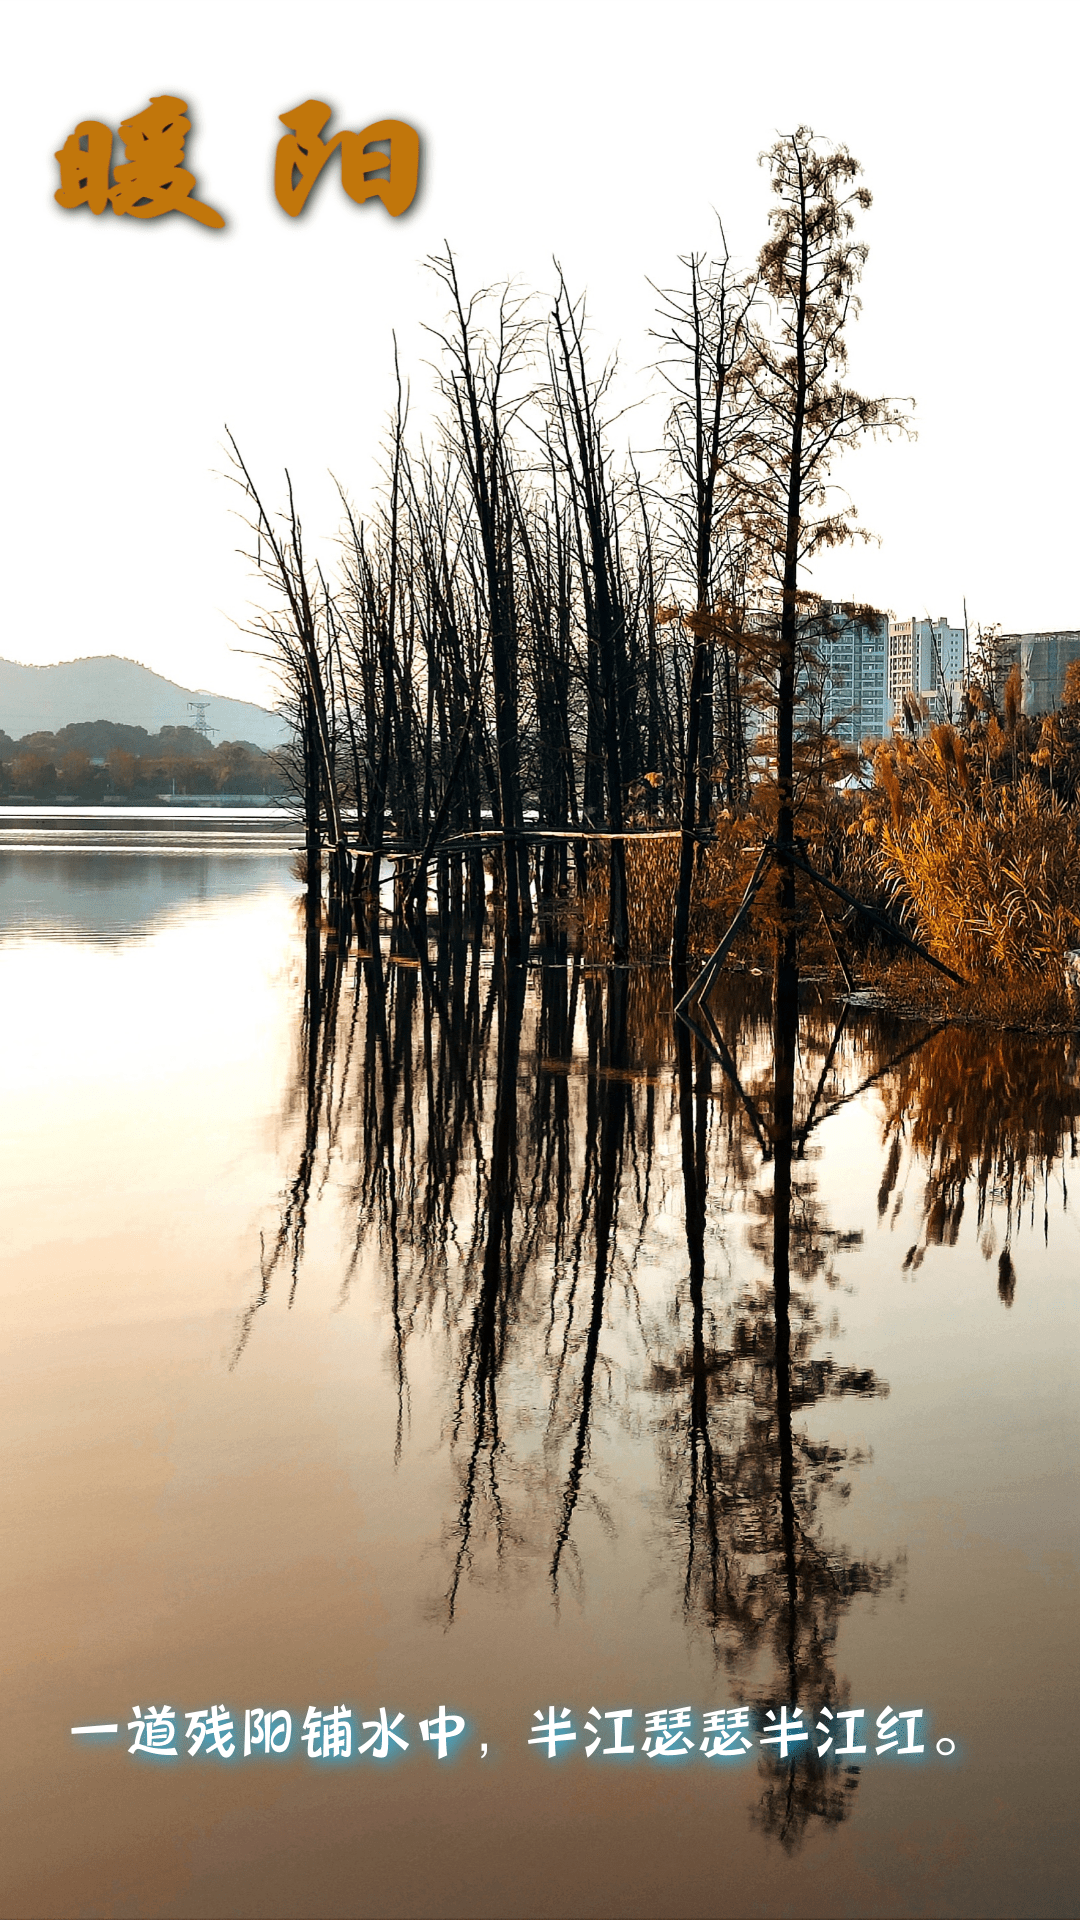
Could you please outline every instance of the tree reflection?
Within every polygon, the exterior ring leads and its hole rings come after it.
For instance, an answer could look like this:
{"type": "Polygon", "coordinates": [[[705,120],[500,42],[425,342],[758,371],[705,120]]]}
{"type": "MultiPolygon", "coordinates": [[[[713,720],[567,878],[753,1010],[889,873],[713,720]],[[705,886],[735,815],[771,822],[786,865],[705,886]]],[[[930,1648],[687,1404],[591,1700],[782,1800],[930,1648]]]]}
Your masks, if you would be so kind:
{"type": "MultiPolygon", "coordinates": [[[[550,1569],[553,1590],[557,1596],[560,1566],[570,1538],[587,1458],[596,1375],[623,1172],[623,1155],[628,1133],[630,1086],[627,1051],[628,974],[619,968],[610,974],[597,1073],[589,1074],[589,1108],[585,1168],[580,1224],[583,1232],[587,1208],[591,1207],[594,1221],[592,1287],[577,1398],[578,1406],[573,1441],[557,1525],[550,1569]]],[[[595,1031],[602,1019],[595,980],[591,982],[590,1032],[595,1031]]]]}
{"type": "MultiPolygon", "coordinates": [[[[654,1364],[651,1384],[668,1402],[661,1424],[670,1512],[685,1515],[683,1610],[690,1626],[705,1628],[740,1700],[807,1708],[810,1716],[843,1697],[832,1661],[839,1620],[857,1593],[880,1593],[892,1579],[891,1566],[857,1559],[827,1539],[821,1512],[825,1494],[847,1491],[842,1476],[864,1456],[811,1438],[797,1421],[824,1399],[887,1393],[870,1369],[844,1368],[813,1351],[822,1331],[810,1286],[830,1272],[834,1252],[862,1238],[830,1230],[799,1163],[839,1050],[843,1015],[826,1042],[820,1021],[805,1023],[802,1070],[817,1066],[815,1089],[798,1122],[799,980],[793,954],[782,954],[775,987],[769,1049],[757,1048],[758,1068],[742,1072],[715,1018],[697,1040],[686,1023],[678,1035],[676,1068],[687,1240],[690,1343],[665,1366],[654,1364]],[[724,1329],[707,1332],[704,1243],[707,1202],[710,1055],[716,1059],[726,1084],[728,1105],[772,1169],[772,1187],[754,1192],[756,1214],[747,1239],[765,1275],[741,1291],[724,1329]]],[[[847,1816],[858,1773],[827,1765],[811,1749],[803,1759],[758,1761],[763,1784],[755,1821],[792,1850],[813,1820],[836,1823],[847,1816]]]]}
{"type": "MultiPolygon", "coordinates": [[[[446,1516],[439,1614],[452,1624],[473,1580],[542,1582],[555,1602],[585,1579],[592,1530],[621,1524],[611,1492],[613,1446],[629,1457],[635,1498],[661,1468],[663,1561],[688,1632],[705,1639],[736,1703],[801,1707],[811,1729],[821,1707],[847,1703],[834,1658],[841,1621],[858,1596],[883,1593],[895,1570],[836,1541],[831,1518],[865,1456],[824,1436],[825,1403],[887,1393],[871,1367],[840,1364],[822,1305],[860,1234],[829,1220],[813,1175],[819,1129],[846,1102],[873,1087],[884,1105],[887,1157],[877,1211],[889,1215],[914,1163],[924,1166],[923,1243],[955,1244],[966,1190],[974,1181],[982,1225],[999,1205],[1011,1224],[1074,1143],[1078,1093],[1075,1045],[950,1029],[922,1032],[850,1003],[836,1016],[801,979],[792,953],[772,983],[750,976],[720,981],[695,1031],[672,1017],[671,983],[647,971],[587,969],[555,941],[532,967],[465,939],[390,951],[378,938],[350,960],[340,937],[309,929],[291,1109],[297,1158],[238,1338],[237,1359],[280,1274],[291,1302],[301,1281],[309,1216],[334,1162],[353,1222],[343,1297],[372,1254],[386,1301],[390,1362],[397,1391],[396,1458],[409,1430],[409,1348],[422,1340],[444,1380],[444,1444],[454,1489],[446,1516]]],[[[791,1849],[813,1824],[844,1819],[859,1775],[817,1758],[812,1742],[798,1761],[762,1760],[758,1823],[791,1849]]],[[[1004,1298],[1015,1282],[1008,1236],[998,1264],[1004,1298]]]]}
{"type": "Polygon", "coordinates": [[[331,1147],[338,1128],[348,1075],[349,1049],[345,1054],[344,1071],[335,1078],[344,959],[343,945],[335,933],[322,943],[318,926],[308,913],[305,928],[303,999],[295,1070],[286,1101],[286,1120],[299,1118],[301,1140],[295,1172],[283,1200],[277,1230],[268,1249],[264,1238],[260,1258],[261,1285],[257,1294],[243,1314],[231,1364],[237,1365],[250,1336],[255,1316],[268,1299],[275,1274],[283,1264],[289,1272],[289,1303],[294,1299],[304,1253],[309,1208],[317,1164],[324,1140],[331,1147]]]}
{"type": "Polygon", "coordinates": [[[508,1337],[515,1321],[522,1267],[511,1248],[518,1183],[518,1072],[527,975],[521,964],[508,965],[501,942],[496,952],[493,979],[498,1010],[494,1111],[487,1168],[485,1220],[476,1222],[477,1280],[465,1316],[456,1384],[452,1442],[463,1462],[453,1572],[447,1596],[448,1619],[453,1619],[462,1577],[470,1561],[478,1500],[482,1489],[491,1517],[499,1560],[506,1544],[505,1516],[498,1471],[501,1444],[498,1391],[508,1337]]]}

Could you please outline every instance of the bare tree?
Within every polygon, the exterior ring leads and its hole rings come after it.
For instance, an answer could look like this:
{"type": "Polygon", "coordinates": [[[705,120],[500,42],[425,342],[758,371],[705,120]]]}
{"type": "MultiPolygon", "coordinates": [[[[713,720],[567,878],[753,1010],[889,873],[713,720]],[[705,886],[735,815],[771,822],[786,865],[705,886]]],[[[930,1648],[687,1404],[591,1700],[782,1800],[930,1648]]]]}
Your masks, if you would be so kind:
{"type": "Polygon", "coordinates": [[[476,317],[480,294],[466,303],[463,297],[450,250],[428,262],[452,298],[451,328],[436,335],[448,356],[441,387],[451,409],[447,440],[464,479],[478,536],[489,633],[494,704],[498,824],[501,830],[501,874],[509,949],[516,955],[529,931],[531,903],[527,854],[521,839],[523,820],[520,773],[518,650],[513,508],[507,473],[512,456],[508,441],[513,422],[530,395],[510,393],[510,380],[527,362],[532,330],[522,302],[505,289],[498,301],[491,335],[482,334],[476,317]]]}
{"type": "Polygon", "coordinates": [[[735,274],[725,245],[716,262],[693,254],[683,261],[689,275],[689,288],[664,292],[665,352],[660,364],[675,393],[667,425],[667,446],[682,488],[671,505],[677,537],[676,565],[691,581],[692,608],[685,621],[693,637],[683,762],[680,861],[670,959],[677,970],[686,967],[694,855],[699,827],[707,827],[711,809],[716,730],[717,669],[720,664],[725,756],[729,794],[740,782],[745,754],[737,653],[746,567],[738,461],[751,425],[754,397],[746,382],[747,326],[756,283],[735,274]]]}
{"type": "Polygon", "coordinates": [[[335,765],[336,741],[331,709],[333,700],[333,627],[320,617],[319,594],[321,588],[324,613],[329,609],[329,596],[320,577],[311,575],[305,561],[302,530],[290,478],[286,471],[288,503],[284,534],[267,510],[231,433],[226,430],[242,486],[254,514],[249,524],[256,537],[256,563],[279,597],[279,609],[261,619],[254,631],[268,646],[268,656],[278,673],[285,703],[293,715],[300,760],[305,823],[306,880],[309,908],[317,912],[321,889],[321,851],[324,818],[329,843],[332,893],[339,898],[347,897],[350,862],[342,822],[335,765]]]}
{"type": "Polygon", "coordinates": [[[628,701],[628,612],[619,549],[620,502],[612,474],[600,409],[612,375],[609,367],[596,379],[588,375],[583,340],[584,310],[570,301],[561,273],[553,315],[549,355],[554,438],[569,493],[575,531],[582,606],[590,663],[588,682],[591,727],[603,772],[602,792],[611,836],[609,866],[609,929],[615,959],[623,962],[628,954],[629,934],[624,833],[624,766],[632,723],[632,707],[628,701]]]}

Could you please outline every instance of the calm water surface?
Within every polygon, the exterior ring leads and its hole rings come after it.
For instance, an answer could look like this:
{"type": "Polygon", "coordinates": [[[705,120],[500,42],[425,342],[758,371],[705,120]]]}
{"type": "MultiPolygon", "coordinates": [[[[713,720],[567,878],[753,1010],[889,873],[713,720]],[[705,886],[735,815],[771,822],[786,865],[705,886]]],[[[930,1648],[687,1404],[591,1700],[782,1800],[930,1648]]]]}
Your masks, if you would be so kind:
{"type": "Polygon", "coordinates": [[[594,972],[555,952],[516,972],[489,949],[346,955],[303,934],[287,823],[0,822],[3,1127],[5,1847],[5,1915],[1067,1915],[1075,1912],[1076,1334],[1080,1056],[1073,1042],[932,1029],[861,1006],[841,1011],[805,981],[795,1031],[776,1028],[766,981],[735,977],[712,1000],[719,1041],[676,1039],[663,974],[594,972]],[[351,1757],[309,1759],[298,1736],[308,1707],[352,1709],[351,1757]],[[187,1758],[185,1713],[220,1703],[233,1718],[236,1755],[187,1758]],[[128,1754],[134,1709],[176,1709],[179,1757],[128,1754]],[[242,1757],[245,1708],[288,1709],[290,1751],[242,1757]],[[706,1757],[704,1714],[745,1708],[750,1751],[706,1757]],[[921,1758],[874,1752],[885,1709],[915,1711],[921,1758]],[[691,1751],[643,1752],[650,1714],[688,1710],[691,1751]],[[418,1728],[443,1705],[467,1723],[443,1762],[418,1728]],[[783,1707],[812,1734],[785,1759],[761,1739],[783,1707]],[[578,1735],[552,1758],[529,1737],[549,1708],[578,1735]],[[384,1707],[409,1749],[355,1756],[384,1707]],[[838,1759],[835,1750],[849,1709],[866,1754],[838,1759]],[[71,1736],[71,1726],[117,1722],[119,1736],[71,1736]]]}

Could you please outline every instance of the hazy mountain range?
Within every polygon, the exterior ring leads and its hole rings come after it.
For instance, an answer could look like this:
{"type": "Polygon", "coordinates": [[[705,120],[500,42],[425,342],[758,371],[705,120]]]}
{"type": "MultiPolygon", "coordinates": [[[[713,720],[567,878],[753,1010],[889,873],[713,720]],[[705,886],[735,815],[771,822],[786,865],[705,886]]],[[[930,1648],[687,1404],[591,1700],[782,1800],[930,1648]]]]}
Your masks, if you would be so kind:
{"type": "Polygon", "coordinates": [[[17,740],[37,731],[54,731],[80,721],[107,720],[145,728],[151,734],[166,725],[191,726],[197,718],[187,704],[194,699],[206,703],[205,718],[215,741],[246,740],[267,751],[285,742],[290,731],[280,715],[254,704],[180,686],[132,660],[117,656],[93,656],[46,666],[26,665],[0,658],[0,730],[17,740]]]}

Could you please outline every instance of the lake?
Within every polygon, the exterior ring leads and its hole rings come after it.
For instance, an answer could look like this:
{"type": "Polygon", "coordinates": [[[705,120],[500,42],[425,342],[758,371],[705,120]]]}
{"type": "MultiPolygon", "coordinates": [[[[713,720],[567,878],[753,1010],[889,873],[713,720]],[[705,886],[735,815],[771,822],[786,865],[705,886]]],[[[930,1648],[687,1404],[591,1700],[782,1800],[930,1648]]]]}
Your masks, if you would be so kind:
{"type": "Polygon", "coordinates": [[[932,1027],[804,978],[791,1022],[776,1019],[767,978],[731,972],[712,995],[713,1032],[676,1028],[664,970],[589,969],[557,943],[515,969],[494,944],[348,948],[304,925],[288,818],[0,813],[0,977],[3,983],[4,1584],[6,1915],[1066,1916],[1075,1912],[1076,1453],[1080,1054],[1077,1038],[932,1027]]]}

